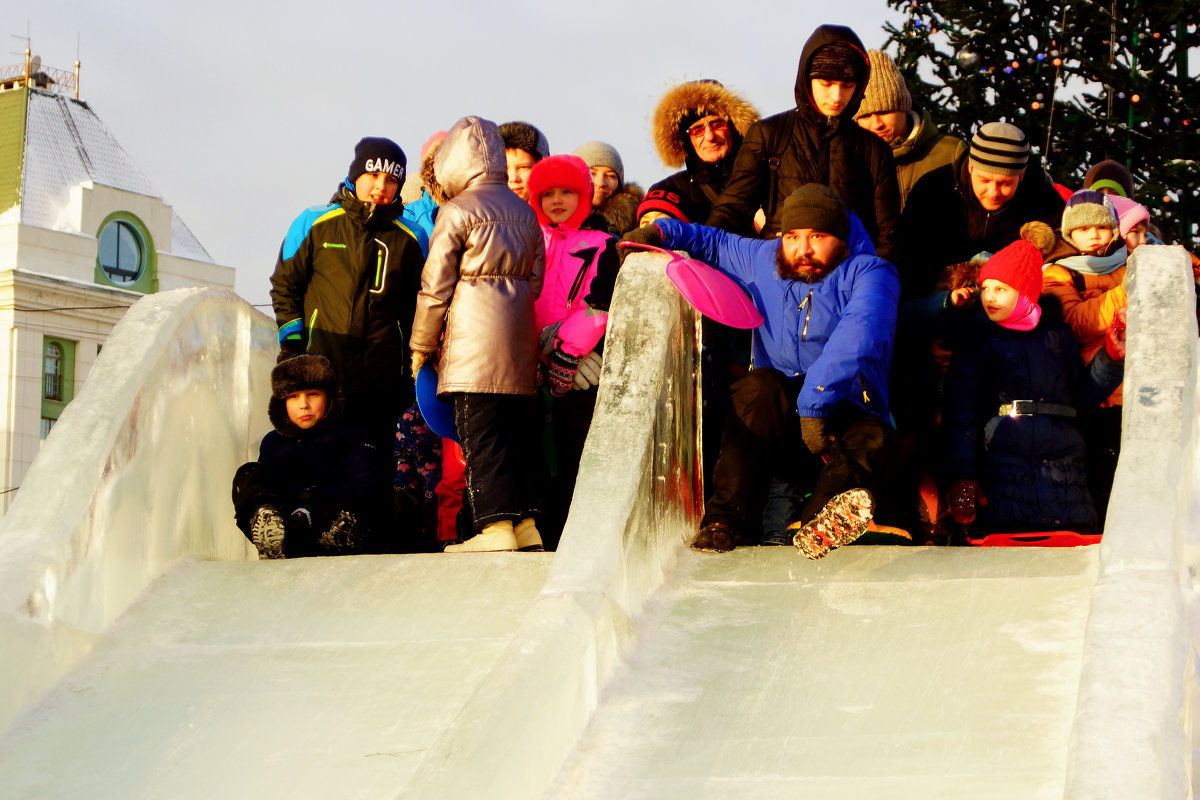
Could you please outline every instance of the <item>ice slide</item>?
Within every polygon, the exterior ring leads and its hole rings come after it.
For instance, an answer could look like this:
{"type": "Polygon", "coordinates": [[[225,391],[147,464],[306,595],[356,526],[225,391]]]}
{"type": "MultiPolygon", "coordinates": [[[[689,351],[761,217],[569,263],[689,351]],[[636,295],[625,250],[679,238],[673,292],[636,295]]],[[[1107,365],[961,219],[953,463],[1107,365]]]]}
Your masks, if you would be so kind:
{"type": "Polygon", "coordinates": [[[274,358],[273,325],[229,293],[187,290],[148,297],[115,330],[86,385],[53,431],[0,528],[0,792],[4,798],[794,798],[1180,798],[1192,794],[1193,598],[1197,340],[1188,265],[1179,249],[1146,247],[1132,269],[1124,450],[1104,544],[1077,550],[854,547],[812,564],[785,548],[739,550],[720,557],[695,554],[685,544],[697,520],[695,319],[662,276],[663,256],[632,255],[621,277],[606,357],[605,382],[566,536],[558,554],[423,555],[258,562],[230,518],[228,480],[266,429],[267,374],[274,358]]]}

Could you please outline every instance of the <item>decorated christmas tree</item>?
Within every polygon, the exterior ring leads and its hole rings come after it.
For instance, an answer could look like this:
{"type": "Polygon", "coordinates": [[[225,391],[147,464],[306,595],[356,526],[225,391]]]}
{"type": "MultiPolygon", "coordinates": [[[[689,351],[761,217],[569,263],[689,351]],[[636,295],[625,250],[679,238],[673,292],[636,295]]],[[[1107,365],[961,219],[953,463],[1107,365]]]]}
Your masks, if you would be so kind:
{"type": "Polygon", "coordinates": [[[932,111],[943,129],[968,139],[978,124],[999,119],[1022,127],[1053,181],[1079,189],[1088,167],[1110,157],[1126,165],[1134,175],[1138,201],[1146,204],[1167,239],[1195,248],[1197,208],[1192,195],[1200,185],[1200,85],[1189,74],[1188,49],[1200,46],[1200,2],[1172,0],[1110,0],[1106,2],[1041,0],[888,0],[889,7],[907,13],[902,25],[885,24],[888,43],[914,97],[932,111]]]}

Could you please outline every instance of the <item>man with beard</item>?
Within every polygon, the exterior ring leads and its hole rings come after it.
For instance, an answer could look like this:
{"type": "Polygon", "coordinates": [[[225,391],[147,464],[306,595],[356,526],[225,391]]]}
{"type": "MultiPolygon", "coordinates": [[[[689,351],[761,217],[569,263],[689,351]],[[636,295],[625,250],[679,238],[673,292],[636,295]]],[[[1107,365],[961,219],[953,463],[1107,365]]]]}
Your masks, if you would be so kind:
{"type": "Polygon", "coordinates": [[[795,190],[783,203],[780,216],[782,237],[770,240],[745,238],[713,228],[664,219],[632,231],[626,239],[685,250],[741,283],[766,321],[754,333],[752,370],[733,384],[730,408],[714,473],[712,490],[693,548],[721,552],[760,541],[762,512],[772,477],[812,491],[801,512],[793,542],[808,558],[819,558],[865,533],[878,505],[887,507],[893,446],[888,407],[888,377],[900,286],[894,266],[878,257],[862,223],[829,187],[811,182],[795,190]]]}

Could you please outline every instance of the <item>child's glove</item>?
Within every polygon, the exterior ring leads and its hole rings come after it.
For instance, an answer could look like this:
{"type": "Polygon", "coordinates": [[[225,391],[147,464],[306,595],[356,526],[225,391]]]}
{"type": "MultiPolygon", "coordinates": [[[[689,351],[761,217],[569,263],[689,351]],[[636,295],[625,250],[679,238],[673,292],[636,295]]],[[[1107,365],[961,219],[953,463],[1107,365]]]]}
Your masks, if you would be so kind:
{"type": "Polygon", "coordinates": [[[978,481],[974,479],[958,479],[951,484],[948,498],[952,517],[959,523],[965,525],[973,523],[976,517],[977,506],[986,503],[980,495],[980,489],[978,481]]]}
{"type": "Polygon", "coordinates": [[[1126,352],[1126,330],[1127,308],[1123,307],[1117,310],[1112,321],[1106,331],[1105,338],[1105,348],[1108,355],[1115,361],[1124,361],[1126,352]]]}
{"type": "Polygon", "coordinates": [[[573,386],[577,369],[581,359],[578,357],[569,355],[560,348],[555,348],[547,358],[548,378],[548,384],[551,395],[560,397],[568,393],[573,386]]]}
{"type": "Polygon", "coordinates": [[[558,342],[558,332],[563,323],[563,319],[544,327],[538,337],[538,346],[540,354],[548,356],[554,349],[558,342]]]}
{"type": "Polygon", "coordinates": [[[598,385],[602,367],[602,358],[594,351],[590,351],[581,358],[576,371],[573,384],[575,389],[586,390],[598,385]]]}
{"type": "Polygon", "coordinates": [[[809,450],[815,455],[820,455],[828,451],[830,447],[830,438],[826,432],[826,419],[819,417],[800,417],[802,438],[809,450]]]}
{"type": "MultiPolygon", "coordinates": [[[[644,244],[661,247],[663,243],[662,231],[657,225],[649,224],[634,229],[628,232],[622,237],[621,241],[633,242],[639,244],[644,244]]],[[[623,265],[627,255],[631,252],[630,248],[618,246],[619,262],[623,265]]]]}

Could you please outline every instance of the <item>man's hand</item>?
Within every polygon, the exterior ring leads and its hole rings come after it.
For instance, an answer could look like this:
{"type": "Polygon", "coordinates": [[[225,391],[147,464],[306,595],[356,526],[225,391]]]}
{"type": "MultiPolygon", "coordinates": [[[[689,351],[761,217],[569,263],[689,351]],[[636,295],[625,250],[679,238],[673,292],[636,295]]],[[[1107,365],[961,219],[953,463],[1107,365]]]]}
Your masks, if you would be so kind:
{"type": "Polygon", "coordinates": [[[807,448],[815,455],[822,455],[829,450],[833,437],[826,434],[826,418],[814,417],[801,417],[801,431],[803,440],[807,448]]]}

